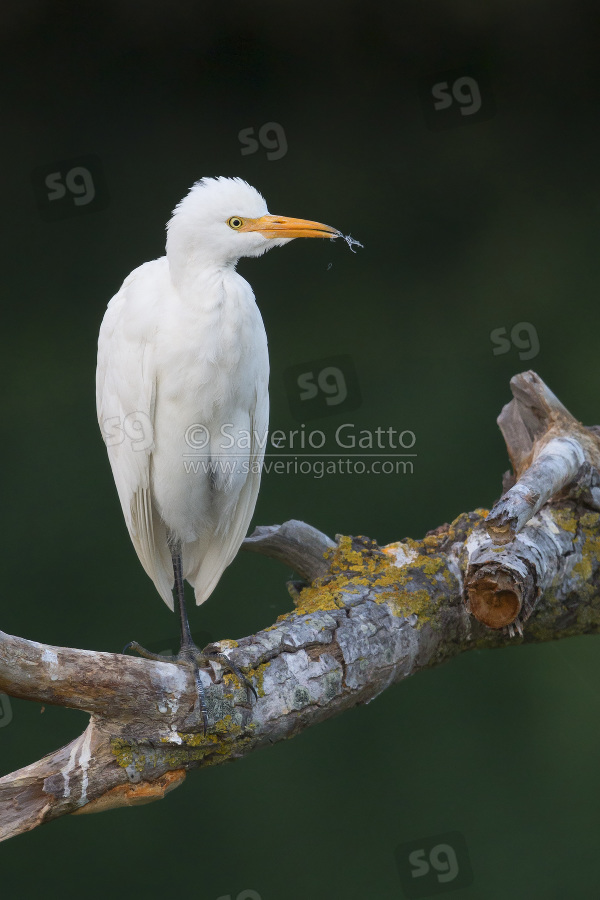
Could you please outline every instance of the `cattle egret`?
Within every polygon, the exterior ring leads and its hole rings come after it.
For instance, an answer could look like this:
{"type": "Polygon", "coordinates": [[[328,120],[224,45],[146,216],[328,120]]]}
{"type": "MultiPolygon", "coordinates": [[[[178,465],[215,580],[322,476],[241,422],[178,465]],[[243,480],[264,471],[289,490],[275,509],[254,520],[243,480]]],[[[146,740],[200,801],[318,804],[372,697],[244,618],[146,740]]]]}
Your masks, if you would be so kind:
{"type": "MultiPolygon", "coordinates": [[[[181,648],[171,661],[193,666],[205,732],[208,718],[199,669],[214,659],[233,672],[246,687],[254,688],[215,646],[200,651],[192,641],[184,599],[184,578],[193,585],[198,606],[207,600],[244,539],[256,503],[268,424],[268,356],[265,329],[250,285],[235,270],[240,257],[257,257],[298,237],[343,238],[339,231],[317,222],[269,214],[262,194],[239,178],[200,179],[177,206],[167,227],[166,255],[134,269],[108,305],[99,334],[97,376],[97,411],[126,524],[139,559],[163,600],[180,618],[181,648]],[[197,467],[188,464],[197,455],[197,467]]],[[[133,642],[127,646],[146,658],[165,660],[133,642]]]]}

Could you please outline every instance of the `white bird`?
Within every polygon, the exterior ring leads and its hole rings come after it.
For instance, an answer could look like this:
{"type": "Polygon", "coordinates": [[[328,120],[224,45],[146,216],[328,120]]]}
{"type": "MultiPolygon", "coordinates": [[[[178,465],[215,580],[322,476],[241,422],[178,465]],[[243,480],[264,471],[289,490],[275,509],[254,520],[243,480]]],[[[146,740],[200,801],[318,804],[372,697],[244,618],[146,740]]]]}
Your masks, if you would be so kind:
{"type": "MultiPolygon", "coordinates": [[[[239,257],[254,257],[298,237],[337,238],[342,233],[320,223],[269,214],[265,201],[258,191],[239,178],[201,178],[177,206],[167,227],[166,255],[134,269],[109,303],[100,329],[96,383],[98,416],[125,520],[138,557],[165,602],[173,610],[173,585],[181,632],[181,649],[172,661],[183,664],[193,663],[205,730],[208,719],[198,667],[214,657],[252,687],[216,648],[202,652],[192,642],[184,600],[184,578],[193,585],[198,606],[208,598],[244,540],[256,504],[268,427],[268,358],[266,332],[250,284],[235,271],[239,257]]],[[[147,658],[158,658],[134,642],[128,645],[147,658]]]]}

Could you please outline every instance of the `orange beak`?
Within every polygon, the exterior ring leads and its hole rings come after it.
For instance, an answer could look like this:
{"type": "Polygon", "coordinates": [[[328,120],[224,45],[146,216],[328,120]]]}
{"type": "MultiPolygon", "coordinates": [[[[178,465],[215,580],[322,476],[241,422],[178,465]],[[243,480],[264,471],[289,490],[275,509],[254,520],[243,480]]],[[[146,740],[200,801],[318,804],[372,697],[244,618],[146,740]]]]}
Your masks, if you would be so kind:
{"type": "Polygon", "coordinates": [[[259,232],[266,238],[334,238],[342,236],[338,230],[317,222],[295,218],[282,216],[266,215],[256,219],[246,219],[243,226],[236,230],[240,232],[259,232]]]}

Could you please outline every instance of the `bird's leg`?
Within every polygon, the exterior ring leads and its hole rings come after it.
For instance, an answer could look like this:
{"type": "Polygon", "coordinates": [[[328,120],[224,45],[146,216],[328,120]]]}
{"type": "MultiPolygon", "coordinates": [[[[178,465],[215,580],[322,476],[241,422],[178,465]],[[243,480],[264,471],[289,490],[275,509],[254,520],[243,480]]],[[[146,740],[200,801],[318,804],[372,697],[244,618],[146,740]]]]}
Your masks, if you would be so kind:
{"type": "Polygon", "coordinates": [[[185,601],[181,546],[172,544],[171,549],[174,577],[175,599],[175,611],[178,617],[180,626],[180,650],[176,655],[168,656],[150,652],[134,641],[125,646],[123,653],[130,648],[144,658],[164,662],[170,662],[181,665],[193,664],[194,676],[203,722],[204,734],[208,731],[208,716],[205,691],[199,672],[200,668],[208,667],[211,661],[217,662],[224,668],[231,671],[245,687],[249,698],[248,690],[258,699],[255,688],[237,666],[230,662],[228,658],[213,645],[209,645],[201,651],[194,642],[191,634],[185,601]]]}
{"type": "MultiPolygon", "coordinates": [[[[258,699],[253,685],[229,659],[212,644],[201,650],[197,647],[192,638],[184,598],[184,584],[182,570],[182,559],[180,547],[172,551],[175,586],[175,607],[180,621],[181,641],[181,647],[179,655],[186,658],[192,658],[198,667],[206,667],[212,661],[218,662],[223,668],[231,671],[246,688],[254,693],[255,698],[258,699]]],[[[201,704],[203,704],[204,696],[202,687],[201,704]]]]}
{"type": "Polygon", "coordinates": [[[177,545],[171,547],[172,560],[174,576],[175,600],[175,611],[178,617],[180,626],[180,649],[178,654],[171,659],[177,664],[192,663],[196,687],[203,723],[204,734],[206,735],[208,728],[208,716],[205,691],[199,674],[200,662],[198,658],[199,652],[192,638],[185,604],[181,546],[177,545]]]}
{"type": "Polygon", "coordinates": [[[182,556],[180,548],[172,548],[172,560],[174,576],[175,598],[175,611],[178,617],[180,626],[180,652],[189,649],[197,649],[192,639],[187,612],[185,604],[184,589],[184,584],[182,570],[182,556]]]}

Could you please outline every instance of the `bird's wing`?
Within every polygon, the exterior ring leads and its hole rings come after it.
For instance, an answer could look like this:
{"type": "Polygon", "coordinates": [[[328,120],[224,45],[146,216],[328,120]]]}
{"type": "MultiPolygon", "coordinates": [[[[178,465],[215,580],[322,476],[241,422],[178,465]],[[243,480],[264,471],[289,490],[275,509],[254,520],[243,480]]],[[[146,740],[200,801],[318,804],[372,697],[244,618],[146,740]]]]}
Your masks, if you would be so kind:
{"type": "Polygon", "coordinates": [[[96,391],[98,422],[107,447],[110,463],[128,530],[141,563],[167,605],[173,610],[173,574],[165,527],[152,505],[150,487],[151,456],[154,446],[154,408],[156,396],[156,379],[154,350],[157,327],[157,286],[162,283],[161,259],[135,269],[109,304],[100,329],[96,381],[96,391]]]}
{"type": "Polygon", "coordinates": [[[269,410],[268,387],[268,364],[266,364],[264,378],[258,379],[253,407],[249,412],[240,410],[235,425],[236,429],[247,430],[251,436],[250,449],[242,457],[237,446],[232,449],[232,456],[219,450],[219,462],[224,464],[215,466],[217,475],[214,486],[214,502],[220,507],[217,519],[218,525],[205,542],[184,545],[184,576],[194,585],[196,602],[199,606],[210,596],[226,567],[232,562],[247,532],[254,510],[259,490],[267,434],[269,410]],[[227,461],[236,465],[236,473],[232,478],[227,472],[227,461]]]}

